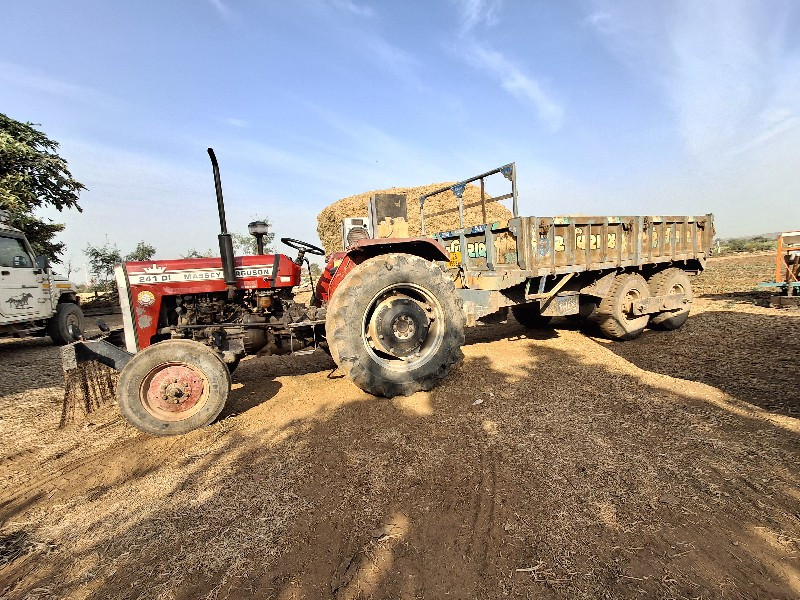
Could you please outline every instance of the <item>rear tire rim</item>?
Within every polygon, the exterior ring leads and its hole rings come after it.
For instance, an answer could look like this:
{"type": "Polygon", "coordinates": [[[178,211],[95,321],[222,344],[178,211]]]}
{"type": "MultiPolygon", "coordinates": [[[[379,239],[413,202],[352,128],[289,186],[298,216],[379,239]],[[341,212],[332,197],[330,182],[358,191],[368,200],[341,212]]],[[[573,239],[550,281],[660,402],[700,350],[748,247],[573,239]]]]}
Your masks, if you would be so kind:
{"type": "Polygon", "coordinates": [[[145,410],[151,415],[159,420],[172,422],[184,420],[196,414],[205,406],[208,399],[210,386],[207,376],[201,371],[192,365],[180,362],[171,362],[161,364],[152,369],[143,380],[140,389],[140,399],[145,410]]]}
{"type": "Polygon", "coordinates": [[[373,360],[384,368],[397,371],[407,371],[415,369],[428,362],[438,351],[442,344],[445,329],[444,312],[437,298],[423,287],[409,283],[399,283],[386,287],[374,296],[370,301],[364,315],[361,328],[364,347],[373,360]]]}

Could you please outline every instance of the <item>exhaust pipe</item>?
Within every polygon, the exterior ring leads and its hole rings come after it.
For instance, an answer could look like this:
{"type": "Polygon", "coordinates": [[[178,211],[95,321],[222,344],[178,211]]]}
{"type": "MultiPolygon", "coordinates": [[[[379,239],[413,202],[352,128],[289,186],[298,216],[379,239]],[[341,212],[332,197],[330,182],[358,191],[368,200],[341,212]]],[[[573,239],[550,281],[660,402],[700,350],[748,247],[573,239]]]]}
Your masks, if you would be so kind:
{"type": "Polygon", "coordinates": [[[227,230],[225,212],[218,161],[212,148],[208,148],[208,153],[212,163],[221,232],[218,236],[219,246],[224,280],[228,288],[229,297],[233,297],[236,291],[237,281],[235,271],[233,243],[231,234],[227,230]]]}

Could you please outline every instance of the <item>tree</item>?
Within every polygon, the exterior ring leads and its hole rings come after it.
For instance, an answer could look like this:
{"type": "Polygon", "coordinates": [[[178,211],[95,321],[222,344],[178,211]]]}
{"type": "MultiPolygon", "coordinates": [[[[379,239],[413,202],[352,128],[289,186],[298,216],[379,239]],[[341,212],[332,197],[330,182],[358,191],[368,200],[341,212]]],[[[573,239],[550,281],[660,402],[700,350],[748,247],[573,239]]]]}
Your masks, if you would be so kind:
{"type": "Polygon", "coordinates": [[[122,262],[122,256],[117,246],[106,241],[103,245],[95,247],[90,244],[83,250],[89,259],[89,268],[90,272],[97,282],[97,289],[105,291],[109,289],[109,280],[113,274],[114,266],[122,262]]]}
{"type": "MultiPolygon", "coordinates": [[[[318,263],[314,262],[310,262],[310,275],[315,279],[319,278],[322,273],[322,268],[318,263]]],[[[306,271],[308,275],[308,270],[306,267],[306,271]]]]}
{"type": "Polygon", "coordinates": [[[71,279],[72,273],[78,271],[76,264],[74,256],[70,256],[67,260],[62,262],[64,274],[68,280],[71,279]]]}
{"type": "Polygon", "coordinates": [[[193,248],[181,257],[185,259],[196,258],[207,258],[211,257],[218,256],[218,252],[216,253],[210,248],[204,251],[199,251],[193,248]]]}
{"type": "Polygon", "coordinates": [[[125,261],[148,261],[152,259],[156,252],[156,249],[152,246],[143,241],[140,241],[133,252],[125,256],[125,261]]]}
{"type": "Polygon", "coordinates": [[[60,211],[73,208],[81,212],[78,202],[80,191],[86,189],[84,185],[73,178],[68,168],[67,162],[56,153],[60,145],[35,128],[36,124],[19,122],[0,112],[0,208],[10,211],[12,224],[24,232],[36,253],[47,257],[53,262],[60,262],[59,256],[64,251],[64,244],[54,240],[55,235],[64,229],[64,225],[35,217],[36,210],[50,205],[60,211]]]}
{"type": "MultiPolygon", "coordinates": [[[[246,234],[233,233],[232,236],[235,252],[238,254],[244,254],[255,255],[257,252],[257,246],[256,237],[246,234]]],[[[263,237],[264,245],[264,253],[272,253],[274,249],[271,245],[276,235],[271,231],[263,237]]],[[[262,221],[266,223],[268,227],[272,227],[268,217],[265,216],[260,218],[253,217],[250,221],[262,221]]]]}

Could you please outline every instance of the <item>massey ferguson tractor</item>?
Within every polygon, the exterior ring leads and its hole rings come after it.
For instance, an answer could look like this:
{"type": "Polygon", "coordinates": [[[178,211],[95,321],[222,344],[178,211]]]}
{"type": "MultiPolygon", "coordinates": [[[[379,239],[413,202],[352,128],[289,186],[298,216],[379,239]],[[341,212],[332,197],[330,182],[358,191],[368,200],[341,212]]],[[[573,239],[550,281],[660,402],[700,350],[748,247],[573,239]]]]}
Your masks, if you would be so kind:
{"type": "Polygon", "coordinates": [[[543,327],[556,315],[593,321],[604,335],[617,340],[635,339],[648,325],[654,329],[678,329],[687,319],[692,299],[689,275],[702,271],[713,236],[713,217],[518,217],[515,165],[509,164],[420,198],[423,237],[360,239],[329,258],[309,306],[293,301],[292,288],[301,282],[301,267],[308,254],[323,256],[325,251],[307,242],[281,238],[297,255],[263,254],[264,223],[249,224],[257,243],[257,255],[235,257],[227,228],[218,163],[210,148],[220,223],[219,258],[127,262],[115,268],[124,328],[101,339],[84,339],[63,348],[64,370],[69,374],[88,361],[97,361],[120,371],[116,395],[122,416],[139,429],[154,435],[182,434],[213,422],[224,408],[231,386],[231,374],[245,354],[287,354],[324,349],[357,386],[373,395],[391,397],[434,388],[461,358],[465,327],[506,320],[509,310],[524,327],[543,327]],[[484,179],[499,174],[511,183],[511,192],[496,199],[513,199],[513,219],[465,228],[463,194],[468,183],[480,180],[485,215],[484,179]],[[425,236],[425,199],[449,191],[458,199],[459,229],[425,236]]]}

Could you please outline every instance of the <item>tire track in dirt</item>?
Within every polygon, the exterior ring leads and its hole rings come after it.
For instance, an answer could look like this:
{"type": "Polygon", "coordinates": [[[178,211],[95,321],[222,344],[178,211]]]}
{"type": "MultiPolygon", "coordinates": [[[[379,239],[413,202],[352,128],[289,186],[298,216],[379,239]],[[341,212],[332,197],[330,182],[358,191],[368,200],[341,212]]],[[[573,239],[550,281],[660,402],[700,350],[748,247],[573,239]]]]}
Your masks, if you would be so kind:
{"type": "Polygon", "coordinates": [[[497,488],[497,453],[490,448],[487,452],[481,453],[480,468],[478,483],[473,489],[472,500],[471,534],[467,550],[467,557],[479,563],[481,574],[486,573],[488,566],[489,549],[492,545],[492,539],[495,527],[496,494],[497,488]]]}

